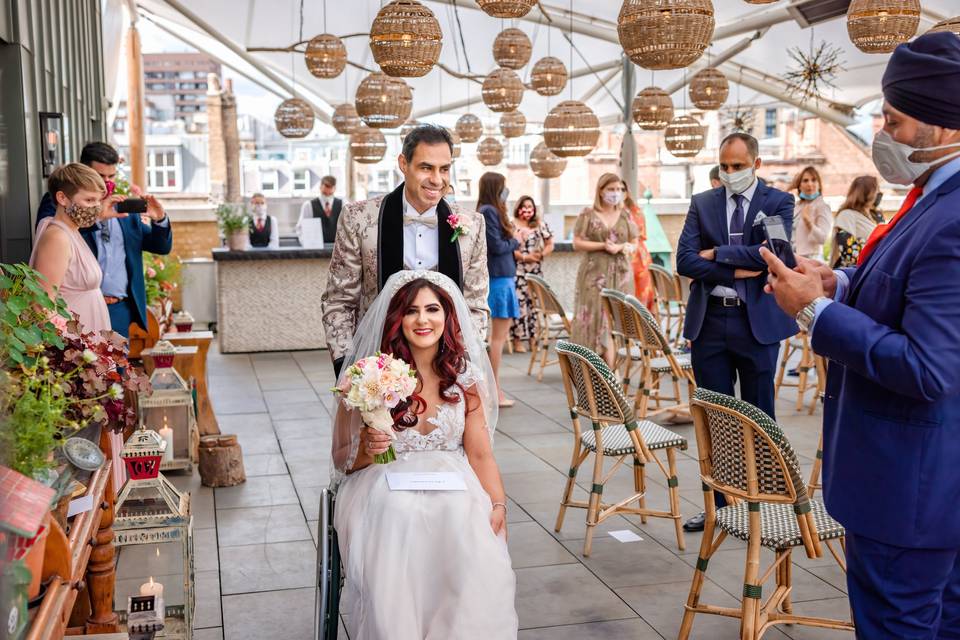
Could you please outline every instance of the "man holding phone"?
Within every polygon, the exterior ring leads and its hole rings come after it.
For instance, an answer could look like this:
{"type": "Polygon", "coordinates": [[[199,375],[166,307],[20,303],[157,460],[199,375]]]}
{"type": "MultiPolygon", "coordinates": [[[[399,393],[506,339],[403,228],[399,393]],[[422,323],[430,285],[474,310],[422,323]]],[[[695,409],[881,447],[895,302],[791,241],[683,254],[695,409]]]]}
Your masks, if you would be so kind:
{"type": "MultiPolygon", "coordinates": [[[[113,209],[96,224],[80,231],[82,236],[96,256],[103,272],[101,288],[110,314],[112,329],[124,337],[129,337],[129,326],[133,321],[146,331],[146,299],[142,255],[143,251],[161,255],[168,255],[172,248],[172,229],[161,204],[154,196],[130,197],[114,193],[110,186],[115,184],[119,155],[111,145],[101,142],[92,142],[84,146],[79,160],[99,173],[109,188],[103,202],[104,211],[113,209]]],[[[49,194],[45,194],[38,209],[37,222],[56,213],[56,207],[49,194]]]]}

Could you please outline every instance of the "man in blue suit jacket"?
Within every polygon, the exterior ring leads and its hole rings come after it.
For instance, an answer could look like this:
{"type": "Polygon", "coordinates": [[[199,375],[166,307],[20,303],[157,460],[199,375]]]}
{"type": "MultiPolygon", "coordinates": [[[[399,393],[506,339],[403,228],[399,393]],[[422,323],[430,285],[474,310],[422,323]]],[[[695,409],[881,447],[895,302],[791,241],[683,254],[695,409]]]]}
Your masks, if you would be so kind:
{"type": "MultiPolygon", "coordinates": [[[[144,224],[138,214],[108,219],[81,230],[81,234],[97,258],[103,271],[102,291],[107,304],[113,330],[125,337],[129,337],[129,326],[133,321],[146,330],[146,301],[142,254],[145,251],[161,255],[169,254],[172,248],[172,232],[170,223],[160,203],[153,196],[144,196],[148,203],[146,215],[152,219],[150,225],[144,224]]],[[[115,149],[106,143],[96,142],[85,145],[81,153],[81,162],[97,171],[106,182],[113,182],[116,176],[119,157],[115,149]]],[[[55,215],[56,207],[49,194],[45,194],[38,209],[37,222],[46,217],[55,215]]],[[[118,195],[108,195],[103,206],[113,206],[124,198],[118,195]]]]}
{"type": "Polygon", "coordinates": [[[900,211],[889,224],[878,227],[862,251],[859,267],[835,272],[805,261],[791,272],[768,251],[763,254],[769,266],[770,288],[781,307],[811,333],[813,350],[830,359],[825,400],[823,479],[825,504],[830,514],[846,527],[847,583],[858,638],[960,639],[960,156],[960,39],[950,32],[925,35],[895,49],[884,75],[884,128],[874,138],[873,157],[882,176],[889,182],[915,185],[900,211]]]}

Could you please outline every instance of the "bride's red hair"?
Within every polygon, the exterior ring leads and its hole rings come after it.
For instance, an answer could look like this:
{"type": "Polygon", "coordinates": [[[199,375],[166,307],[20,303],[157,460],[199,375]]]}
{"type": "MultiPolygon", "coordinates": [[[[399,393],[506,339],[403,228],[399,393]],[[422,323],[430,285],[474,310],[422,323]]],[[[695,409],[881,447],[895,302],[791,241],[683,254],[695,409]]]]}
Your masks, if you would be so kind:
{"type": "MultiPolygon", "coordinates": [[[[393,297],[387,310],[380,350],[413,365],[414,361],[410,347],[403,333],[402,322],[405,315],[422,289],[429,288],[436,296],[444,312],[445,322],[437,353],[432,363],[432,368],[439,378],[440,397],[446,402],[455,403],[460,401],[460,396],[450,390],[455,386],[459,387],[462,395],[467,394],[457,379],[466,369],[465,349],[459,337],[461,329],[451,297],[440,286],[420,277],[401,287],[393,297]]],[[[401,403],[391,411],[397,431],[417,425],[419,414],[425,410],[426,404],[416,390],[409,400],[401,403]]],[[[418,387],[422,386],[422,379],[418,372],[418,387]]]]}

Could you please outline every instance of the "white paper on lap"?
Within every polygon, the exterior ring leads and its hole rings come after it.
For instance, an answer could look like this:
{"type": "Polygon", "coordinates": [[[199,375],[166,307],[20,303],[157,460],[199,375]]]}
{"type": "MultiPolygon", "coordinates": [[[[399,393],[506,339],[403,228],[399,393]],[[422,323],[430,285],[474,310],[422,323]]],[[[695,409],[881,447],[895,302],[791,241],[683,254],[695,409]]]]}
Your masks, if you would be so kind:
{"type": "Polygon", "coordinates": [[[386,472],[386,480],[391,491],[466,491],[467,487],[461,474],[453,472],[386,472]]]}

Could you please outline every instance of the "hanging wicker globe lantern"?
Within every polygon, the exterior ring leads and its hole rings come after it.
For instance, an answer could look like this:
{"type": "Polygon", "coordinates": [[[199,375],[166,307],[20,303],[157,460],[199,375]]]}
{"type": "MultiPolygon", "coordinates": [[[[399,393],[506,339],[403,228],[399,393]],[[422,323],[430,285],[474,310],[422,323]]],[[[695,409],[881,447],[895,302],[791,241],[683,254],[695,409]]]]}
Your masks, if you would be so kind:
{"type": "Polygon", "coordinates": [[[349,103],[344,103],[337,106],[334,110],[332,117],[332,125],[338,133],[348,135],[352,133],[357,127],[361,125],[361,121],[353,104],[349,103]]]}
{"type": "Polygon", "coordinates": [[[718,110],[725,102],[729,93],[729,84],[723,73],[714,68],[705,68],[695,74],[692,78],[689,85],[689,95],[692,102],[696,107],[705,110],[718,110]]]}
{"type": "Polygon", "coordinates": [[[554,154],[561,157],[582,156],[588,155],[596,145],[600,134],[599,121],[592,109],[581,101],[569,100],[560,103],[549,112],[545,119],[543,127],[544,142],[554,154]]]}
{"type": "Polygon", "coordinates": [[[507,112],[502,114],[500,119],[499,126],[502,135],[506,138],[512,138],[524,135],[527,122],[523,113],[518,111],[507,112]]]}
{"type": "Polygon", "coordinates": [[[624,0],[618,19],[618,32],[619,40],[627,56],[636,64],[647,69],[674,69],[688,66],[700,57],[712,39],[715,23],[713,6],[710,0],[624,0]]]}
{"type": "Polygon", "coordinates": [[[947,32],[951,32],[960,37],[960,16],[954,16],[956,17],[949,18],[939,22],[929,29],[926,33],[947,32]]]}
{"type": "Polygon", "coordinates": [[[500,164],[503,158],[503,146],[499,141],[491,137],[486,137],[478,144],[477,151],[477,157],[481,163],[486,166],[492,166],[500,164]]]}
{"type": "Polygon", "coordinates": [[[299,98],[290,98],[282,102],[275,111],[274,120],[277,131],[285,138],[303,138],[311,132],[314,126],[314,113],[312,107],[305,101],[299,98]]]}
{"type": "Polygon", "coordinates": [[[696,156],[703,148],[705,144],[705,129],[694,117],[684,115],[676,118],[668,125],[665,131],[664,140],[665,147],[677,158],[688,158],[696,156]]]}
{"type": "Polygon", "coordinates": [[[455,130],[462,142],[467,143],[477,142],[480,138],[483,132],[483,126],[479,117],[471,113],[467,113],[459,117],[455,125],[455,130]]]}
{"type": "Polygon", "coordinates": [[[313,76],[323,79],[335,78],[344,70],[347,60],[347,52],[343,41],[337,36],[330,34],[320,34],[311,39],[307,45],[304,58],[307,69],[313,76]]]}
{"type": "Polygon", "coordinates": [[[402,79],[390,77],[382,73],[371,73],[358,86],[356,94],[356,109],[359,116],[368,126],[376,128],[396,128],[408,119],[412,110],[412,94],[410,88],[402,79]]]}
{"type": "Polygon", "coordinates": [[[511,69],[498,68],[492,72],[485,78],[482,88],[482,97],[485,104],[494,112],[514,111],[522,101],[524,86],[519,76],[511,69]]]}
{"type": "Polygon", "coordinates": [[[406,137],[410,132],[421,124],[418,120],[409,120],[403,124],[400,131],[401,143],[405,140],[406,137]]]}
{"type": "Polygon", "coordinates": [[[847,28],[850,39],[857,48],[866,53],[888,53],[894,50],[896,46],[908,40],[916,34],[920,20],[920,0],[852,0],[847,11],[847,28]]]}
{"type": "Polygon", "coordinates": [[[386,140],[382,131],[361,124],[350,136],[349,147],[354,161],[363,164],[373,164],[378,162],[384,157],[387,146],[386,140]]]}
{"type": "Polygon", "coordinates": [[[522,30],[515,28],[509,28],[500,32],[496,37],[493,44],[493,56],[496,62],[502,67],[512,69],[520,69],[529,62],[532,52],[532,44],[529,38],[522,30]]]}
{"type": "Polygon", "coordinates": [[[442,45],[442,32],[438,21],[431,10],[416,0],[394,0],[379,10],[370,28],[370,47],[375,60],[385,74],[395,77],[420,77],[426,75],[438,61],[442,45]]]}
{"type": "Polygon", "coordinates": [[[556,178],[560,176],[566,168],[567,160],[554,154],[547,146],[544,142],[540,142],[532,151],[529,159],[531,169],[535,176],[544,179],[556,178]]]}
{"type": "Polygon", "coordinates": [[[455,159],[461,156],[461,143],[460,136],[453,129],[445,128],[450,135],[452,143],[452,158],[455,159]]]}
{"type": "Polygon", "coordinates": [[[535,92],[543,96],[551,96],[559,94],[564,88],[568,80],[568,73],[566,67],[562,61],[555,57],[547,56],[537,61],[532,68],[530,76],[530,83],[535,92]]]}
{"type": "Polygon", "coordinates": [[[644,89],[637,94],[632,103],[632,115],[634,122],[643,130],[662,130],[671,122],[674,116],[674,109],[671,97],[662,88],[650,86],[644,89]]]}
{"type": "Polygon", "coordinates": [[[761,5],[765,4],[769,4],[779,1],[777,0],[743,0],[747,3],[750,4],[761,5]]]}
{"type": "Polygon", "coordinates": [[[525,16],[537,2],[537,0],[476,0],[477,3],[484,12],[493,17],[502,18],[517,18],[525,16]]]}

